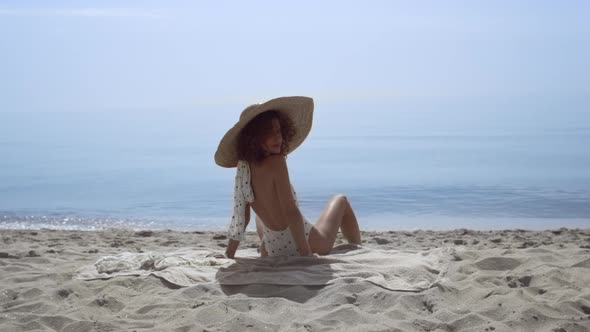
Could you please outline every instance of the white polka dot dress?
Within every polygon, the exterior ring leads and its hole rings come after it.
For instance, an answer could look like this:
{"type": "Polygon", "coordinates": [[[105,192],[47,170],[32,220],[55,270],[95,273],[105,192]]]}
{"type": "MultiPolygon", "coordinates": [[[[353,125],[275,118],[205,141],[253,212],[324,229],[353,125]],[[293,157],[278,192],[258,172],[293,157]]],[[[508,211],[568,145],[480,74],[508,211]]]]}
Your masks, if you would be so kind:
{"type": "Polygon", "coordinates": [[[231,223],[228,232],[228,238],[238,241],[242,241],[245,240],[245,227],[246,223],[245,216],[245,209],[247,204],[254,202],[254,194],[251,187],[250,180],[250,170],[248,162],[241,160],[238,162],[235,180],[233,212],[231,223]]]}

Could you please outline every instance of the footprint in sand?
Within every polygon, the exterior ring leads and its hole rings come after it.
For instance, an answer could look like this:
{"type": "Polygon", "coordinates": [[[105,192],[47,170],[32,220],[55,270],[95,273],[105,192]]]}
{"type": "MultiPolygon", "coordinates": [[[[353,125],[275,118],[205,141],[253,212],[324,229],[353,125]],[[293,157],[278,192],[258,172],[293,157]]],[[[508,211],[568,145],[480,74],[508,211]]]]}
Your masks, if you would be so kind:
{"type": "Polygon", "coordinates": [[[529,287],[530,284],[532,280],[532,276],[526,276],[518,277],[512,276],[508,276],[505,278],[510,288],[525,287],[529,287]]]}
{"type": "Polygon", "coordinates": [[[379,245],[383,245],[391,243],[391,241],[389,240],[384,238],[374,237],[373,240],[379,245]]]}
{"type": "Polygon", "coordinates": [[[577,267],[590,268],[590,258],[587,259],[582,261],[572,266],[573,267],[577,267]]]}
{"type": "Polygon", "coordinates": [[[60,297],[65,298],[69,297],[70,293],[71,294],[75,292],[73,290],[68,288],[64,288],[57,291],[57,293],[60,297]]]}
{"type": "Polygon", "coordinates": [[[106,309],[112,312],[118,312],[122,310],[126,305],[115,298],[110,296],[107,296],[101,295],[97,297],[96,297],[94,301],[93,301],[87,306],[101,307],[106,309]]]}
{"type": "Polygon", "coordinates": [[[511,270],[519,266],[522,263],[518,260],[513,258],[503,257],[490,257],[479,261],[474,264],[482,270],[498,270],[502,271],[511,270]]]}

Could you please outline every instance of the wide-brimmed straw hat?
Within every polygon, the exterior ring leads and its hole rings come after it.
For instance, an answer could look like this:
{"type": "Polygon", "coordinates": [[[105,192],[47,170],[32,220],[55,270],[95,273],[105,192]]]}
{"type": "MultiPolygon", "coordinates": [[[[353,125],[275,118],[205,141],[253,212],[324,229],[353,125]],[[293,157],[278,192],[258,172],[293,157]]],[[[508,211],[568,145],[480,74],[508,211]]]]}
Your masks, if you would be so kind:
{"type": "Polygon", "coordinates": [[[220,166],[229,168],[237,166],[238,160],[237,145],[241,130],[253,119],[258,115],[266,111],[274,110],[288,117],[294,125],[295,135],[289,143],[289,153],[293,152],[297,147],[301,145],[308,135],[312,126],[314,103],[312,98],[301,96],[290,96],[272,99],[264,102],[253,104],[245,108],[240,115],[239,121],[224,135],[219,144],[215,156],[215,162],[220,166]]]}

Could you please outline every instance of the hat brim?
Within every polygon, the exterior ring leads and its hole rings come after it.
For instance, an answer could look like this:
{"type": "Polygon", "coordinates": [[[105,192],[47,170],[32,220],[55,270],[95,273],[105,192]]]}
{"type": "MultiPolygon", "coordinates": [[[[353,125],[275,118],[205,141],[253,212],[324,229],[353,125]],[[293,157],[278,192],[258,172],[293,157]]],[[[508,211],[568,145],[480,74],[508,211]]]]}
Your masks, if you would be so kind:
{"type": "Polygon", "coordinates": [[[272,99],[265,102],[251,105],[246,108],[242,113],[238,122],[224,135],[219,144],[214,157],[216,164],[220,166],[229,168],[236,167],[238,163],[237,148],[238,139],[241,131],[253,118],[262,113],[270,110],[274,110],[289,117],[293,124],[295,131],[295,135],[289,143],[289,149],[288,154],[292,152],[303,143],[311,130],[313,117],[314,102],[312,98],[301,96],[290,96],[272,99]]]}

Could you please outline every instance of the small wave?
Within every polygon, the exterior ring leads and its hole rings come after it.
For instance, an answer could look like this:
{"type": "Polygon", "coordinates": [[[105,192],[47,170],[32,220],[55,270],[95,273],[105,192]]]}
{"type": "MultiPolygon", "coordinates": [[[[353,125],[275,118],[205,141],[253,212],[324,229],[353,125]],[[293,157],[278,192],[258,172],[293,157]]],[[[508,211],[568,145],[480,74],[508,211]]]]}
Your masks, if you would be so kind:
{"type": "Polygon", "coordinates": [[[91,216],[71,215],[49,214],[21,214],[13,212],[4,212],[0,214],[0,229],[47,229],[74,230],[93,231],[114,228],[120,228],[136,230],[151,229],[151,230],[166,229],[170,229],[183,231],[203,229],[210,230],[216,230],[222,228],[219,221],[209,220],[203,220],[171,219],[161,218],[157,219],[143,218],[127,218],[107,216],[91,216]]]}

